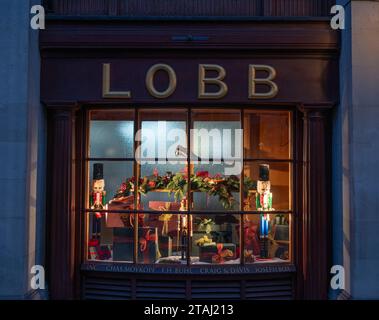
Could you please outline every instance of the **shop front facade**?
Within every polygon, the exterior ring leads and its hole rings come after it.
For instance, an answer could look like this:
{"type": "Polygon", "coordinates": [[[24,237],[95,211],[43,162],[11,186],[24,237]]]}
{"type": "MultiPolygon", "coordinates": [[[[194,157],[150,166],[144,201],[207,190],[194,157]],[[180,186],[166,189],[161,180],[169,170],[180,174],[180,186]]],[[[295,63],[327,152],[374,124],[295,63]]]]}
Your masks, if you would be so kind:
{"type": "Polygon", "coordinates": [[[331,259],[331,157],[331,115],[339,99],[339,37],[326,19],[230,19],[194,18],[188,22],[177,18],[93,19],[55,19],[48,20],[48,29],[40,34],[41,65],[41,100],[48,113],[47,169],[48,271],[51,298],[116,299],[136,299],[163,298],[170,299],[327,299],[331,259]]]}

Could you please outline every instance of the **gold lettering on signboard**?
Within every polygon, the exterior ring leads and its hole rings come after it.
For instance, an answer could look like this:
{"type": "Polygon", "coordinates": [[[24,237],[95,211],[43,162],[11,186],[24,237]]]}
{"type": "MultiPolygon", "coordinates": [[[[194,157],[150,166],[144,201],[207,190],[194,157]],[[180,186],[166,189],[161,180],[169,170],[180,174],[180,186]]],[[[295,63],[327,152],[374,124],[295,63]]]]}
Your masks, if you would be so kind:
{"type": "Polygon", "coordinates": [[[273,67],[266,65],[249,65],[249,99],[269,99],[273,98],[278,94],[279,90],[277,84],[273,81],[276,77],[276,71],[273,67]],[[264,85],[270,88],[269,92],[260,93],[256,92],[257,85],[264,85]],[[256,71],[264,71],[269,75],[265,78],[257,78],[256,71]]]}
{"type": "MultiPolygon", "coordinates": [[[[228,86],[224,81],[226,74],[224,67],[216,64],[199,64],[198,69],[198,99],[221,99],[227,95],[228,91],[228,86]],[[207,91],[207,87],[212,85],[218,87],[217,91],[211,92],[207,91]],[[207,75],[208,72],[216,72],[214,76],[207,75]]],[[[279,92],[278,86],[274,81],[277,75],[276,69],[268,65],[260,65],[250,64],[248,72],[248,99],[271,99],[277,96],[279,92]],[[268,88],[268,90],[261,90],[257,90],[258,86],[262,86],[268,88]],[[263,72],[268,75],[258,77],[257,72],[263,72]]],[[[177,77],[174,69],[169,65],[160,63],[154,65],[147,71],[145,81],[147,90],[151,96],[160,99],[164,99],[170,97],[175,91],[177,87],[177,77]],[[168,86],[164,91],[157,90],[154,84],[155,75],[159,71],[163,71],[167,73],[169,81],[168,86]]],[[[130,99],[132,96],[131,91],[111,91],[111,64],[105,63],[103,67],[102,97],[110,99],[130,99]]]]}
{"type": "Polygon", "coordinates": [[[220,99],[224,97],[228,92],[228,88],[224,81],[226,74],[225,70],[222,66],[214,64],[199,64],[198,88],[198,99],[220,99]],[[219,86],[219,90],[216,92],[206,92],[206,85],[213,85],[219,86]],[[206,71],[216,71],[218,75],[214,78],[206,77],[206,71]]]}
{"type": "Polygon", "coordinates": [[[154,64],[148,71],[146,75],[146,87],[148,91],[153,97],[161,99],[167,98],[173,94],[176,88],[177,84],[177,80],[175,72],[172,67],[166,64],[154,64]],[[166,90],[162,91],[157,91],[154,85],[154,78],[157,71],[161,70],[167,72],[167,73],[169,77],[169,84],[166,90]]]}
{"type": "Polygon", "coordinates": [[[110,69],[110,65],[108,62],[107,64],[103,64],[103,90],[102,94],[103,98],[124,99],[130,99],[131,97],[131,92],[129,91],[111,91],[110,86],[111,88],[110,79],[111,72],[110,69]]]}

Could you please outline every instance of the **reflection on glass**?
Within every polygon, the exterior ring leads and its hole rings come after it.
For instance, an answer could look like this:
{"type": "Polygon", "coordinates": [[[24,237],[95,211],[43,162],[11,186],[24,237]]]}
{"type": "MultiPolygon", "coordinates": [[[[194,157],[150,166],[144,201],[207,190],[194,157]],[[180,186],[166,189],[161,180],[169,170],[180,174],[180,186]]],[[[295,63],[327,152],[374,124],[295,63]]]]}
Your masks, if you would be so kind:
{"type": "Polygon", "coordinates": [[[286,111],[271,111],[266,110],[262,111],[246,111],[244,118],[244,158],[279,159],[289,159],[291,151],[290,138],[291,134],[290,125],[290,112],[286,111]]]}
{"type": "Polygon", "coordinates": [[[239,235],[240,233],[239,216],[230,214],[210,215],[202,215],[193,215],[192,219],[193,231],[191,237],[191,264],[232,264],[239,263],[239,235]]]}
{"type": "Polygon", "coordinates": [[[132,112],[118,111],[103,112],[99,111],[92,111],[89,132],[90,132],[89,147],[89,156],[93,158],[133,158],[133,143],[134,127],[133,114],[132,112]]]}
{"type": "Polygon", "coordinates": [[[218,116],[218,121],[202,121],[196,119],[203,119],[205,115],[201,113],[194,115],[192,137],[192,150],[200,159],[201,163],[206,164],[213,160],[220,162],[222,160],[227,161],[231,161],[235,158],[242,159],[242,138],[241,125],[238,113],[235,117],[238,119],[233,119],[235,115],[231,114],[214,113],[218,116]]]}
{"type": "Polygon", "coordinates": [[[172,164],[176,163],[180,160],[186,160],[186,154],[179,158],[176,153],[178,146],[185,148],[187,143],[186,136],[186,121],[142,121],[141,128],[141,138],[140,153],[141,161],[147,160],[141,163],[153,164],[170,162],[172,164]],[[154,159],[160,159],[157,161],[154,159]]]}
{"type": "Polygon", "coordinates": [[[139,138],[140,144],[136,153],[137,158],[141,159],[140,164],[147,165],[166,164],[168,163],[172,165],[181,163],[178,160],[187,160],[187,154],[186,150],[187,144],[187,137],[186,133],[187,127],[187,111],[183,109],[173,109],[164,109],[152,111],[153,110],[140,110],[139,113],[140,123],[139,138]],[[176,153],[179,146],[182,150],[181,154],[176,153]]]}
{"type": "Polygon", "coordinates": [[[289,214],[261,213],[263,214],[245,215],[244,227],[245,261],[246,263],[273,262],[288,262],[290,259],[290,224],[291,226],[289,214]]]}
{"type": "Polygon", "coordinates": [[[194,110],[192,114],[193,116],[193,131],[191,137],[191,150],[198,157],[197,161],[193,161],[193,177],[191,185],[193,205],[193,210],[210,210],[214,211],[233,210],[240,210],[239,182],[242,166],[242,135],[240,117],[239,111],[229,110],[214,110],[211,112],[208,110],[194,110]]]}

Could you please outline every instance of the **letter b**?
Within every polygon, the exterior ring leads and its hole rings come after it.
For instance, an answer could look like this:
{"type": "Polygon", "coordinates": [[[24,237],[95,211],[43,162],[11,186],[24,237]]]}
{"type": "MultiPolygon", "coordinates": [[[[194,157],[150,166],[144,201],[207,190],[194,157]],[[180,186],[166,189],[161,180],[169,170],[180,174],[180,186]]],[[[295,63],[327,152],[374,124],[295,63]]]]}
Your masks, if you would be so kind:
{"type": "Polygon", "coordinates": [[[249,65],[249,99],[269,99],[273,98],[277,95],[279,90],[277,84],[273,81],[276,77],[276,71],[273,67],[266,65],[249,65]],[[256,89],[257,85],[263,85],[271,89],[267,92],[262,93],[258,93],[256,89]],[[263,71],[268,74],[266,78],[257,78],[256,71],[263,71]]]}

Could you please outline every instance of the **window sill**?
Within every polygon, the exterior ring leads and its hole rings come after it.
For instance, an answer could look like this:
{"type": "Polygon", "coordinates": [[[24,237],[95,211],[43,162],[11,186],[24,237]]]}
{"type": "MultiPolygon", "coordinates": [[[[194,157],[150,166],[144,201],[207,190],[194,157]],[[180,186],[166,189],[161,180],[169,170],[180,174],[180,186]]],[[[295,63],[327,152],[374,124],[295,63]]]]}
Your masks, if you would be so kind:
{"type": "Polygon", "coordinates": [[[93,261],[89,261],[81,265],[81,271],[107,272],[145,274],[171,274],[175,275],[179,274],[192,275],[217,275],[260,274],[283,273],[291,273],[296,272],[295,264],[289,263],[268,263],[260,262],[251,264],[239,265],[240,264],[228,265],[196,265],[188,266],[164,264],[143,264],[121,263],[93,261]]]}

